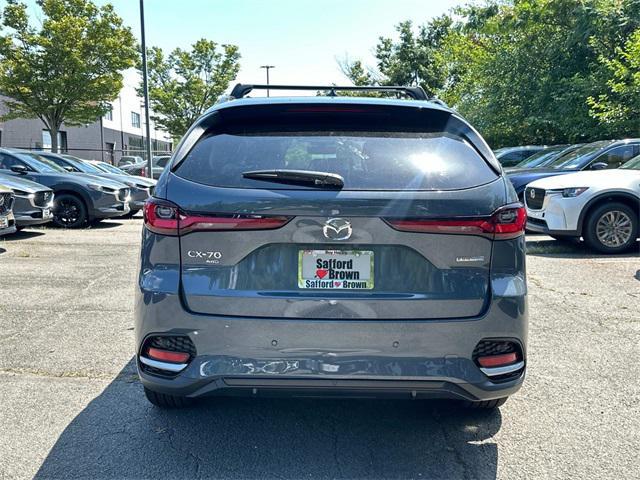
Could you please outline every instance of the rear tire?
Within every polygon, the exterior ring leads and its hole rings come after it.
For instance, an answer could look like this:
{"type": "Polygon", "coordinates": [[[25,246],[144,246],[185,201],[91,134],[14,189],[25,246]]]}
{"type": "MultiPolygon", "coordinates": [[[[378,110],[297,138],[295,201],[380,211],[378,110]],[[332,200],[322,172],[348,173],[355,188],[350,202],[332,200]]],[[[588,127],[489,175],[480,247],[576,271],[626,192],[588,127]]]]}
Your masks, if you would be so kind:
{"type": "Polygon", "coordinates": [[[87,209],[82,199],[76,195],[72,194],[62,194],[56,198],[56,209],[54,212],[53,222],[57,227],[74,229],[83,227],[88,222],[87,209]]]}
{"type": "Polygon", "coordinates": [[[485,401],[464,401],[463,404],[466,408],[474,410],[490,410],[501,407],[507,401],[508,397],[504,397],[502,398],[485,401]]]}
{"type": "Polygon", "coordinates": [[[638,216],[631,208],[624,204],[615,202],[602,205],[590,213],[586,220],[585,228],[583,234],[585,241],[589,247],[601,253],[610,254],[622,253],[631,248],[636,242],[638,234],[638,216]]]}
{"type": "Polygon", "coordinates": [[[170,395],[156,392],[144,387],[145,396],[150,403],[159,408],[168,409],[184,408],[193,404],[193,399],[187,397],[170,395]]]}

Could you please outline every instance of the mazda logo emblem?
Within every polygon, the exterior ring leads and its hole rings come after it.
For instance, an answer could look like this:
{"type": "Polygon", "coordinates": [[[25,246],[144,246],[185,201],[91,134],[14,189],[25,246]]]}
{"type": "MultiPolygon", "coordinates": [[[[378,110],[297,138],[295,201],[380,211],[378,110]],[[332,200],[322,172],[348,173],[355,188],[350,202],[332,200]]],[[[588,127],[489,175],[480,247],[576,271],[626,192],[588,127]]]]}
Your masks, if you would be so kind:
{"type": "Polygon", "coordinates": [[[323,233],[326,238],[330,240],[345,240],[350,238],[352,234],[352,227],[349,221],[341,218],[329,218],[326,222],[323,228],[323,233]]]}
{"type": "Polygon", "coordinates": [[[530,196],[532,199],[535,198],[536,194],[535,195],[535,190],[531,189],[530,192],[530,196]]]}

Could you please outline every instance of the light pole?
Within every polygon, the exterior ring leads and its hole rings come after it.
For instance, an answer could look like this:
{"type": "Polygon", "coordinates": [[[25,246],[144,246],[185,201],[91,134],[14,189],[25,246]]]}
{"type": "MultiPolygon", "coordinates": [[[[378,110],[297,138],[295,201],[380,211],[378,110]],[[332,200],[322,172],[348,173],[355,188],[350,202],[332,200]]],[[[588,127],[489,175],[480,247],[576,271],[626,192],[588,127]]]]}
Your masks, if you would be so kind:
{"type": "Polygon", "coordinates": [[[144,0],[140,0],[140,11],[141,33],[142,62],[143,78],[144,104],[146,123],[146,142],[147,164],[147,169],[149,173],[149,178],[153,178],[151,150],[150,120],[149,117],[149,99],[148,84],[147,59],[144,14],[144,0]]]}
{"type": "MultiPolygon", "coordinates": [[[[273,65],[264,65],[259,68],[267,69],[266,70],[266,83],[268,87],[269,85],[269,70],[276,67],[273,65]]],[[[269,89],[267,87],[267,97],[271,96],[270,95],[269,89]]]]}

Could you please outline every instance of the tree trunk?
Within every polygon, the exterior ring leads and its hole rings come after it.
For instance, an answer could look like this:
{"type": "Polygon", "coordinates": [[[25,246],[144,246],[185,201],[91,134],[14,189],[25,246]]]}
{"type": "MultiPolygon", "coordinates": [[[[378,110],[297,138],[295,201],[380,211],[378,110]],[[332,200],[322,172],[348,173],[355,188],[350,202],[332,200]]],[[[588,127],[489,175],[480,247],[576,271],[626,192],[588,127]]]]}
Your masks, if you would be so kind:
{"type": "Polygon", "coordinates": [[[58,138],[59,126],[54,125],[52,124],[49,130],[51,138],[51,150],[54,154],[58,152],[58,138]]]}

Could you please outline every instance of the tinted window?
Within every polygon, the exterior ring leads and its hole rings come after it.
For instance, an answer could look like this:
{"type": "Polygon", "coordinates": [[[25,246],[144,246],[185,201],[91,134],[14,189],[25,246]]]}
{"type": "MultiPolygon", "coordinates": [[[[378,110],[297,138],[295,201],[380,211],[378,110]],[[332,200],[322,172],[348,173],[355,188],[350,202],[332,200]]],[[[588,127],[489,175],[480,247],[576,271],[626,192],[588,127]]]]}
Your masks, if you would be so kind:
{"type": "Polygon", "coordinates": [[[155,166],[160,167],[165,167],[168,162],[170,158],[171,157],[160,157],[155,160],[155,166]]]}
{"type": "Polygon", "coordinates": [[[626,169],[640,170],[640,155],[632,159],[627,162],[622,166],[619,168],[626,169]]]}
{"type": "Polygon", "coordinates": [[[399,190],[406,189],[421,190],[466,188],[490,182],[497,177],[487,164],[469,144],[459,137],[444,133],[362,132],[332,131],[308,132],[275,131],[271,132],[250,132],[210,134],[201,139],[178,167],[175,173],[189,180],[214,186],[279,189],[306,188],[243,178],[242,173],[247,171],[269,169],[296,169],[337,173],[345,179],[344,189],[361,190],[399,190]]]}
{"type": "Polygon", "coordinates": [[[592,163],[602,162],[607,164],[608,169],[621,167],[620,166],[624,163],[633,158],[634,154],[634,145],[624,145],[612,149],[597,157],[592,163]]]}
{"type": "Polygon", "coordinates": [[[594,153],[596,153],[610,144],[609,140],[587,144],[562,155],[547,165],[548,167],[560,169],[569,168],[578,168],[585,165],[594,153]]]}
{"type": "Polygon", "coordinates": [[[31,153],[16,153],[15,155],[20,158],[25,160],[32,168],[41,173],[68,173],[65,169],[59,166],[53,162],[39,155],[31,153]]]}
{"type": "Polygon", "coordinates": [[[14,166],[24,166],[30,170],[34,170],[23,162],[11,156],[0,153],[0,169],[10,170],[14,166]]]}

